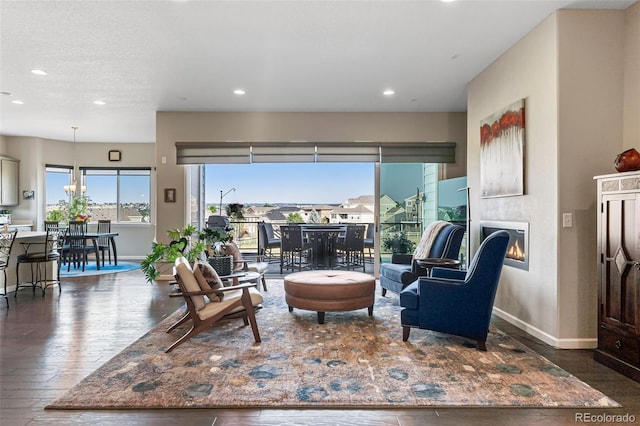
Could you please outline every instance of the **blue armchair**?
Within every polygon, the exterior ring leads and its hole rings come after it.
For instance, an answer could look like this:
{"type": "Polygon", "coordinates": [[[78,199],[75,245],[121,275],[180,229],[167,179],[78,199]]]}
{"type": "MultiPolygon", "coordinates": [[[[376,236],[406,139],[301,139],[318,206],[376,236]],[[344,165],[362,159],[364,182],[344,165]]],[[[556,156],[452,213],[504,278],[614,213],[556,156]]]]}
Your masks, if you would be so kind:
{"type": "Polygon", "coordinates": [[[476,340],[478,349],[486,351],[486,338],[502,267],[509,240],[509,234],[505,231],[499,231],[492,234],[483,241],[466,272],[442,268],[433,268],[430,277],[421,277],[400,293],[401,319],[403,330],[403,341],[407,341],[411,328],[427,329],[465,337],[476,340]]]}
{"type": "MultiPolygon", "coordinates": [[[[380,265],[380,284],[382,288],[382,296],[385,296],[387,290],[394,292],[399,294],[404,288],[412,283],[420,276],[426,275],[426,270],[418,265],[411,254],[392,254],[392,263],[384,263],[380,265]]],[[[427,258],[439,258],[458,259],[460,248],[464,234],[465,229],[461,226],[452,224],[448,224],[442,228],[433,241],[427,258]]]]}

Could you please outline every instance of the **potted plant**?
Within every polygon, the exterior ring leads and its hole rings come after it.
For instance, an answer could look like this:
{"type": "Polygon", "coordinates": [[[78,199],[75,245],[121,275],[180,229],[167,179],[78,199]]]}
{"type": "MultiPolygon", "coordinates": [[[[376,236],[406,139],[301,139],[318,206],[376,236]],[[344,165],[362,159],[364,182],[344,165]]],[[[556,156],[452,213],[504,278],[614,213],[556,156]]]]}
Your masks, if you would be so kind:
{"type": "Polygon", "coordinates": [[[227,254],[225,244],[232,238],[230,233],[213,228],[206,228],[199,232],[199,239],[205,242],[205,250],[209,264],[214,268],[219,275],[230,275],[233,269],[233,257],[227,254]]]}
{"type": "Polygon", "coordinates": [[[405,232],[401,232],[391,235],[387,235],[383,240],[383,246],[388,252],[389,250],[393,253],[410,253],[413,249],[415,245],[414,241],[409,240],[405,232]]]}
{"type": "Polygon", "coordinates": [[[227,216],[231,219],[237,222],[242,221],[246,218],[244,218],[243,209],[243,204],[235,203],[231,203],[227,205],[226,210],[227,216]]]}
{"type": "Polygon", "coordinates": [[[71,221],[89,221],[89,216],[87,212],[88,208],[88,196],[82,195],[80,196],[74,196],[71,201],[68,212],[68,220],[71,221]]]}
{"type": "Polygon", "coordinates": [[[153,241],[151,251],[141,263],[141,268],[146,279],[150,283],[161,278],[162,272],[172,267],[174,262],[178,257],[183,256],[191,263],[198,259],[205,249],[205,243],[201,241],[195,227],[189,225],[182,229],[167,230],[167,234],[172,241],[168,244],[153,241]],[[197,235],[199,238],[192,238],[197,235]]]}

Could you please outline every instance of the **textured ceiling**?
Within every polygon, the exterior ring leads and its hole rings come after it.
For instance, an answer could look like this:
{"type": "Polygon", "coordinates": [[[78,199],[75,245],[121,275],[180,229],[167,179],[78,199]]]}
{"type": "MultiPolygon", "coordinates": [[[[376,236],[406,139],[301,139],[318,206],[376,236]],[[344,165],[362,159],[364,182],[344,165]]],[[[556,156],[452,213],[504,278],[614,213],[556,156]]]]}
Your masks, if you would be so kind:
{"type": "Polygon", "coordinates": [[[208,1],[204,0],[144,1],[16,1],[0,0],[0,92],[0,134],[70,140],[74,136],[70,126],[78,126],[78,142],[155,142],[155,111],[466,111],[466,84],[500,55],[558,8],[599,8],[624,9],[635,1],[631,0],[571,1],[537,0],[459,0],[448,4],[437,0],[408,1],[208,1]],[[45,69],[47,76],[32,75],[31,69],[45,69]],[[392,97],[381,94],[388,87],[396,91],[392,97]],[[232,93],[237,87],[247,91],[242,97],[232,93]],[[94,105],[95,100],[105,101],[106,105],[94,105]]]}

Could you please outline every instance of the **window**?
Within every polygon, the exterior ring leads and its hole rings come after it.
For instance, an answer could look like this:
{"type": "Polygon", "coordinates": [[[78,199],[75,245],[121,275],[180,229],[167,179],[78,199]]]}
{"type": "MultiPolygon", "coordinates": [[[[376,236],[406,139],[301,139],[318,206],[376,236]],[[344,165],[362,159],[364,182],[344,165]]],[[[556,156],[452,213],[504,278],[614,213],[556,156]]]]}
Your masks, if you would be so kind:
{"type": "Polygon", "coordinates": [[[150,222],[150,207],[151,177],[149,168],[90,168],[80,167],[87,190],[86,194],[89,198],[89,213],[93,222],[101,219],[108,219],[115,222],[150,222]]]}
{"type": "Polygon", "coordinates": [[[45,172],[46,202],[46,220],[52,220],[63,221],[65,212],[68,206],[71,197],[65,192],[64,187],[71,185],[72,175],[72,166],[46,165],[45,172]]]}

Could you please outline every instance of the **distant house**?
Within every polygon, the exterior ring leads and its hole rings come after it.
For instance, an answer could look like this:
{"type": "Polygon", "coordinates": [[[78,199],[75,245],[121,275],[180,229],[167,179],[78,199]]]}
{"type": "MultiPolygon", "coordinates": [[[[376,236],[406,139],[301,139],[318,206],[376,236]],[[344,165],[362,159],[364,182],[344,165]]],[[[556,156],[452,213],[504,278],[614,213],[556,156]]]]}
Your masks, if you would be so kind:
{"type": "Polygon", "coordinates": [[[397,202],[392,198],[387,195],[382,195],[380,198],[380,213],[382,218],[386,213],[392,209],[396,208],[398,206],[398,202],[397,202]]]}
{"type": "Polygon", "coordinates": [[[360,195],[360,196],[353,198],[348,199],[348,200],[341,204],[341,207],[347,208],[351,208],[359,206],[364,206],[373,211],[374,211],[375,200],[373,195],[360,195]]]}
{"type": "Polygon", "coordinates": [[[381,218],[380,222],[384,224],[387,223],[400,223],[404,221],[406,216],[406,212],[403,206],[395,205],[393,208],[389,209],[382,214],[381,213],[381,218]]]}
{"type": "Polygon", "coordinates": [[[307,206],[303,207],[300,213],[306,223],[311,223],[313,214],[312,211],[315,211],[319,219],[319,223],[321,223],[323,218],[329,218],[332,210],[337,207],[334,205],[319,204],[321,205],[317,205],[307,206]]]}
{"type": "Polygon", "coordinates": [[[356,205],[358,206],[348,208],[342,207],[338,207],[331,211],[330,218],[330,223],[373,223],[375,218],[374,215],[374,211],[363,205],[356,205]]]}

